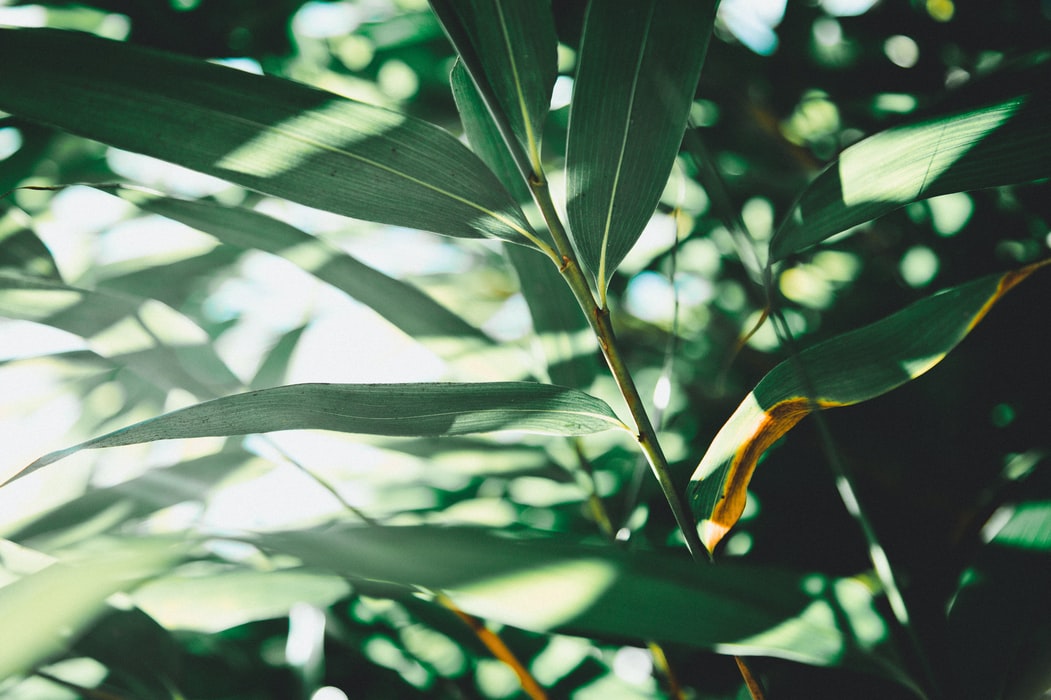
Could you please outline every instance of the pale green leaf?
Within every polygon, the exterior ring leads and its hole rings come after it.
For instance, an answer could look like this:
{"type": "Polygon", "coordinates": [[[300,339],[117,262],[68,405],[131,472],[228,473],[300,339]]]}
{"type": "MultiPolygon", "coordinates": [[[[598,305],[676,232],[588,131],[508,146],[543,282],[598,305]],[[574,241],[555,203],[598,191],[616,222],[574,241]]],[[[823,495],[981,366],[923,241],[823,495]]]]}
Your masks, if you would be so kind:
{"type": "Polygon", "coordinates": [[[834,163],[809,185],[771,241],[771,260],[776,261],[855,226],[892,211],[914,201],[948,193],[1027,182],[1051,176],[1051,132],[1046,128],[1051,118],[1051,62],[1023,72],[1006,86],[997,84],[997,77],[988,78],[980,87],[991,94],[982,99],[983,91],[968,101],[976,103],[921,122],[899,126],[874,135],[847,148],[834,163]]]}
{"type": "Polygon", "coordinates": [[[71,32],[23,29],[0,29],[0,109],[119,147],[154,156],[267,193],[339,214],[462,237],[494,237],[525,245],[533,236],[519,208],[486,167],[448,132],[406,115],[346,99],[299,84],[71,32]]]}
{"type": "Polygon", "coordinates": [[[710,0],[608,0],[590,3],[586,17],[571,108],[566,159],[567,181],[567,211],[572,238],[585,266],[595,275],[602,296],[614,271],[636,241],[655,210],[681,144],[714,19],[715,3],[710,0]]]}
{"type": "Polygon", "coordinates": [[[550,5],[547,0],[431,0],[431,5],[444,27],[496,124],[509,128],[516,142],[515,150],[527,160],[518,165],[523,172],[540,172],[540,141],[557,71],[556,53],[557,39],[550,5]]]}
{"type": "Polygon", "coordinates": [[[728,654],[774,656],[810,664],[844,666],[906,678],[880,648],[889,630],[873,607],[872,593],[856,580],[803,576],[778,570],[726,565],[705,568],[683,558],[588,544],[564,535],[539,535],[517,538],[500,531],[478,528],[392,527],[342,527],[319,530],[264,534],[252,539],[261,546],[295,556],[309,566],[342,574],[366,587],[371,583],[395,584],[409,593],[419,587],[443,592],[468,613],[537,632],[559,632],[605,638],[676,642],[728,654]]]}
{"type": "Polygon", "coordinates": [[[23,476],[80,450],[129,445],[168,439],[239,435],[301,429],[315,429],[388,436],[424,436],[453,435],[510,430],[559,435],[582,435],[624,426],[605,402],[579,391],[545,384],[525,382],[498,382],[494,383],[306,384],[283,386],[224,397],[165,414],[49,454],[29,465],[19,476],[23,476]]]}
{"type": "Polygon", "coordinates": [[[987,276],[928,297],[880,321],[822,342],[777,365],[763,378],[716,435],[692,477],[687,491],[693,512],[702,527],[702,540],[710,552],[736,522],[744,509],[747,485],[763,452],[813,410],[844,406],[875,398],[919,376],[940,362],[981,320],[1002,296],[1040,267],[1051,263],[1051,259],[1004,274],[987,276]]]}
{"type": "Polygon", "coordinates": [[[105,600],[115,593],[132,589],[143,580],[169,569],[184,556],[184,547],[168,539],[98,542],[88,551],[74,558],[62,560],[0,588],[0,616],[7,632],[0,637],[0,679],[27,673],[67,647],[71,641],[105,610],[105,600]]]}

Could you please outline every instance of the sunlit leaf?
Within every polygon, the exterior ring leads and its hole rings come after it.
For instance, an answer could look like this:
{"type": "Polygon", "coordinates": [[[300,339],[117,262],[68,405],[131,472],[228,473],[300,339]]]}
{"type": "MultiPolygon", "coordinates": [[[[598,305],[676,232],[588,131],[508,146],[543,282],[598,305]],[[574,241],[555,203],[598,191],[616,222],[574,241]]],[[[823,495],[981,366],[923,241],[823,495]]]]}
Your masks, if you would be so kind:
{"type": "Polygon", "coordinates": [[[70,32],[20,29],[0,32],[0,109],[119,147],[157,157],[264,192],[344,215],[464,237],[495,237],[526,245],[532,234],[519,209],[485,166],[449,133],[415,118],[286,81],[70,32]]]}
{"type": "Polygon", "coordinates": [[[1026,84],[1009,91],[997,85],[994,78],[986,79],[997,96],[937,117],[883,131],[847,148],[829,168],[810,184],[771,241],[771,260],[777,261],[851,227],[887,213],[914,201],[948,193],[1013,184],[1051,177],[1051,132],[1046,128],[1051,119],[1051,62],[1021,74],[1026,84]]]}
{"type": "Polygon", "coordinates": [[[389,436],[423,436],[454,435],[509,430],[559,435],[582,435],[624,426],[605,402],[579,391],[545,384],[519,382],[461,384],[421,383],[385,384],[302,384],[277,387],[224,397],[165,414],[45,456],[25,468],[20,477],[81,450],[137,444],[157,440],[239,435],[301,429],[315,429],[389,436]]]}
{"type": "Polygon", "coordinates": [[[613,272],[641,234],[656,207],[680,146],[715,15],[715,3],[708,0],[608,0],[590,3],[586,17],[571,108],[566,159],[567,179],[567,211],[572,237],[585,266],[596,276],[600,292],[603,296],[613,272]]]}
{"type": "Polygon", "coordinates": [[[818,665],[840,665],[904,677],[878,649],[888,630],[872,606],[872,595],[859,581],[806,577],[784,571],[727,565],[700,567],[686,559],[586,544],[563,535],[513,537],[499,531],[477,528],[396,527],[340,528],[259,535],[254,541],[266,548],[296,556],[309,566],[342,574],[362,583],[375,582],[443,591],[469,614],[539,632],[561,632],[611,638],[676,642],[729,654],[775,656],[818,665]]]}
{"type": "Polygon", "coordinates": [[[459,54],[463,63],[491,110],[500,110],[497,118],[507,123],[534,172],[540,171],[540,140],[557,71],[556,53],[557,39],[549,2],[542,0],[523,2],[516,0],[431,0],[431,5],[459,54]]]}
{"type": "Polygon", "coordinates": [[[223,206],[212,202],[151,196],[136,191],[120,190],[120,195],[146,211],[170,218],[214,236],[225,244],[245,249],[258,249],[284,258],[371,308],[409,335],[422,340],[430,338],[467,339],[481,345],[492,345],[487,336],[413,286],[388,276],[296,227],[253,210],[223,206]]]}
{"type": "Polygon", "coordinates": [[[243,571],[218,572],[211,574],[180,574],[152,580],[134,592],[135,603],[168,629],[216,632],[250,622],[284,616],[295,603],[306,603],[326,607],[349,593],[349,585],[339,577],[303,571],[243,571]]]}
{"type": "Polygon", "coordinates": [[[207,397],[238,388],[240,383],[215,352],[206,333],[194,322],[171,308],[155,300],[134,298],[110,292],[88,290],[69,286],[57,281],[11,273],[0,273],[0,316],[37,322],[72,333],[84,339],[91,350],[101,356],[121,363],[157,385],[167,388],[179,387],[207,397]]]}
{"type": "Polygon", "coordinates": [[[717,434],[692,476],[688,491],[693,513],[702,526],[702,540],[710,552],[743,513],[748,485],[761,454],[813,410],[850,405],[879,396],[925,373],[943,359],[980,321],[1002,296],[1040,267],[1051,263],[1051,259],[1004,274],[987,276],[928,297],[880,321],[822,342],[779,364],[764,377],[717,434]]]}
{"type": "Polygon", "coordinates": [[[168,569],[184,555],[184,548],[170,540],[141,539],[132,541],[100,542],[76,558],[57,562],[23,578],[0,588],[0,616],[7,630],[18,632],[0,636],[0,678],[23,674],[62,650],[104,610],[106,599],[115,593],[132,589],[143,580],[168,569]]]}

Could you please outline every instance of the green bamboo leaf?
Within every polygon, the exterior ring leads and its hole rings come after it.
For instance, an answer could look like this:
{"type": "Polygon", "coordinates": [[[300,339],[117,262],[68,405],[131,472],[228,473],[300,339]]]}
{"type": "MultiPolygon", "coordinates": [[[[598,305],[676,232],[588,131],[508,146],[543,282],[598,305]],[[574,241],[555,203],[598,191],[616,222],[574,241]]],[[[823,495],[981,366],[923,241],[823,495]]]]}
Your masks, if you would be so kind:
{"type": "Polygon", "coordinates": [[[446,131],[411,117],[273,77],[259,76],[201,61],[74,33],[48,30],[0,29],[0,109],[119,147],[157,157],[264,192],[343,215],[463,237],[494,237],[525,245],[534,237],[520,210],[484,165],[446,131]]]}
{"type": "Polygon", "coordinates": [[[468,72],[497,123],[508,126],[528,162],[520,164],[535,172],[541,172],[540,141],[544,123],[550,104],[550,95],[557,73],[555,26],[549,2],[541,0],[522,2],[518,0],[431,0],[431,6],[441,22],[468,72]]]}
{"type": "Polygon", "coordinates": [[[454,435],[509,430],[558,435],[581,435],[624,426],[605,402],[582,392],[552,385],[526,382],[497,382],[493,383],[311,384],[288,385],[229,396],[198,404],[153,418],[41,457],[20,473],[21,477],[78,451],[171,439],[238,435],[300,429],[315,429],[388,436],[423,436],[454,435]]]}
{"type": "Polygon", "coordinates": [[[86,290],[48,279],[0,272],[0,316],[37,322],[72,333],[84,339],[92,352],[129,368],[153,384],[166,388],[182,388],[201,396],[210,397],[222,392],[235,390],[241,383],[217,355],[206,332],[191,320],[163,303],[149,299],[139,299],[111,292],[86,290]]]}
{"type": "MultiPolygon", "coordinates": [[[[597,341],[569,288],[550,260],[515,246],[506,246],[506,252],[515,270],[532,319],[534,333],[546,364],[548,377],[555,384],[582,388],[590,385],[599,370],[597,341]]],[[[484,106],[476,88],[460,62],[452,69],[451,80],[453,93],[469,143],[518,200],[523,202],[531,200],[531,195],[484,106]]]]}
{"type": "Polygon", "coordinates": [[[132,589],[140,582],[170,568],[184,556],[185,547],[166,539],[145,539],[125,542],[96,542],[94,548],[74,559],[62,560],[0,588],[0,616],[7,632],[0,638],[0,678],[5,679],[28,672],[68,646],[73,636],[82,633],[106,608],[106,599],[115,593],[132,589]]]}
{"type": "Polygon", "coordinates": [[[809,185],[771,241],[770,259],[775,262],[840,232],[918,200],[954,192],[1022,183],[1051,176],[1051,132],[1046,128],[1051,119],[1051,63],[1044,63],[1003,85],[981,86],[988,93],[983,100],[972,96],[968,106],[916,123],[896,127],[869,137],[845,149],[838,159],[809,185]]]}
{"type": "Polygon", "coordinates": [[[481,528],[389,527],[346,527],[263,534],[252,539],[262,547],[295,556],[308,566],[345,575],[361,585],[384,583],[407,588],[406,594],[422,588],[442,591],[467,613],[541,633],[556,632],[603,638],[647,640],[681,643],[726,654],[774,656],[810,664],[844,666],[907,680],[879,645],[886,640],[887,627],[873,607],[872,593],[857,580],[804,576],[779,570],[738,566],[700,567],[686,559],[585,543],[568,536],[532,533],[527,538],[515,538],[502,531],[481,528]]]}
{"type": "Polygon", "coordinates": [[[256,211],[199,200],[189,200],[149,195],[139,191],[119,189],[117,193],[143,210],[164,216],[214,236],[223,243],[243,249],[258,249],[284,258],[371,308],[407,334],[418,339],[437,338],[470,340],[477,345],[488,346],[494,344],[486,335],[415,287],[384,274],[317,238],[291,225],[256,211]]]}
{"type": "Polygon", "coordinates": [[[845,406],[877,397],[925,373],[943,359],[975,327],[1002,296],[1043,265],[1051,263],[1050,259],[1008,273],[987,276],[925,298],[882,320],[815,345],[772,369],[745,399],[715,437],[692,477],[687,491],[694,514],[701,525],[703,542],[710,552],[737,521],[744,509],[748,484],[761,454],[813,410],[845,406]]]}
{"type": "Polygon", "coordinates": [[[570,115],[566,161],[567,179],[567,213],[573,240],[585,266],[595,275],[602,298],[613,272],[638,238],[657,205],[680,146],[714,20],[715,3],[710,0],[605,0],[588,4],[570,115]]]}

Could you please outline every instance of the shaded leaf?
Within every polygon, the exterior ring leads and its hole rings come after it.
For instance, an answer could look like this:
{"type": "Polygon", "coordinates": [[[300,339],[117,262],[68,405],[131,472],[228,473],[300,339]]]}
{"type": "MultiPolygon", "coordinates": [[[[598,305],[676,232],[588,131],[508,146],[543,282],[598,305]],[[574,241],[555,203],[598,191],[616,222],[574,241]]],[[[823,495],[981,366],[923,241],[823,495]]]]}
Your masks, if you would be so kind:
{"type": "Polygon", "coordinates": [[[495,120],[508,124],[521,150],[530,161],[529,166],[533,172],[540,172],[540,140],[557,72],[556,48],[557,40],[550,3],[545,0],[522,2],[518,0],[431,0],[431,5],[460,56],[463,65],[480,91],[482,99],[490,111],[496,111],[495,120]]]}
{"type": "Polygon", "coordinates": [[[115,593],[132,589],[143,580],[168,569],[184,555],[184,548],[170,539],[142,539],[97,544],[79,557],[57,562],[23,578],[0,588],[0,616],[8,630],[17,630],[18,634],[7,634],[0,638],[0,678],[24,674],[62,650],[99,615],[104,612],[106,599],[115,593]]]}
{"type": "Polygon", "coordinates": [[[266,389],[215,399],[153,418],[40,458],[21,472],[20,477],[83,449],[95,449],[171,439],[238,435],[300,429],[315,429],[389,436],[421,436],[454,435],[509,430],[559,435],[581,435],[624,426],[602,400],[572,389],[528,382],[472,383],[468,384],[414,383],[392,384],[299,384],[266,389]]]}
{"type": "Polygon", "coordinates": [[[60,280],[60,275],[57,265],[49,249],[34,231],[18,222],[13,214],[13,209],[4,210],[3,202],[0,202],[0,269],[14,270],[23,274],[60,280]]]}
{"type": "Polygon", "coordinates": [[[790,214],[771,240],[770,260],[775,261],[822,241],[835,234],[904,206],[914,201],[948,193],[1027,182],[1051,176],[1051,133],[1046,129],[1051,117],[1051,62],[1021,73],[1024,84],[1010,91],[993,82],[991,89],[995,96],[933,118],[883,131],[845,149],[838,159],[806,188],[790,214]]]}
{"type": "Polygon", "coordinates": [[[879,396],[925,373],[943,359],[981,320],[998,299],[1040,267],[1051,263],[1051,259],[1007,273],[987,276],[928,297],[880,321],[822,342],[777,365],[765,376],[718,432],[691,478],[688,490],[692,511],[702,527],[702,540],[710,552],[736,522],[744,509],[748,484],[761,454],[813,410],[850,405],[879,396]]]}
{"type": "Polygon", "coordinates": [[[0,30],[0,109],[119,147],[157,157],[270,194],[344,215],[463,237],[494,237],[526,245],[532,235],[518,207],[483,164],[447,132],[411,117],[273,77],[259,76],[208,63],[70,32],[46,30],[0,30]]]}
{"type": "Polygon", "coordinates": [[[877,648],[887,629],[873,608],[871,594],[859,581],[805,577],[784,571],[727,565],[700,567],[686,559],[584,543],[564,535],[533,535],[518,539],[496,530],[477,528],[393,527],[341,527],[320,530],[262,534],[252,539],[261,546],[298,557],[309,566],[334,571],[356,580],[443,591],[468,613],[538,632],[560,632],[618,639],[676,642],[729,654],[774,656],[816,665],[841,665],[903,678],[903,674],[877,648]]]}
{"type": "Polygon", "coordinates": [[[708,0],[607,0],[588,4],[570,115],[566,160],[567,180],[567,211],[571,235],[584,264],[596,277],[602,298],[614,270],[637,240],[656,207],[680,146],[714,20],[715,3],[708,0]]]}

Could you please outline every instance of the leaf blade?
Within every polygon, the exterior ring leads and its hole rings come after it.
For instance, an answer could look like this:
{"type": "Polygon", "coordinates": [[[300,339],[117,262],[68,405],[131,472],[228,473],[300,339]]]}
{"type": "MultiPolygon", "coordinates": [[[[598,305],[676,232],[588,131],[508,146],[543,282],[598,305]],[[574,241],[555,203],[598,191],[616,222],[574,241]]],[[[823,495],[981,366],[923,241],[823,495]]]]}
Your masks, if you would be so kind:
{"type": "Polygon", "coordinates": [[[572,238],[585,265],[595,275],[602,298],[612,273],[638,238],[655,209],[680,145],[714,19],[714,4],[705,0],[645,1],[612,0],[588,5],[570,116],[566,159],[567,181],[567,212],[572,238]]]}
{"type": "Polygon", "coordinates": [[[848,229],[921,199],[954,192],[1022,183],[1051,176],[1051,139],[1045,126],[1051,118],[1051,61],[1011,76],[1008,87],[993,85],[985,97],[972,98],[969,105],[920,122],[887,129],[845,149],[838,159],[808,186],[770,242],[770,259],[775,262],[848,229]]]}
{"type": "Polygon", "coordinates": [[[446,131],[411,117],[273,77],[258,76],[204,62],[68,32],[22,29],[0,29],[0,78],[6,86],[0,101],[3,110],[123,148],[161,158],[256,190],[348,216],[462,237],[492,237],[527,245],[533,235],[519,208],[483,164],[446,131]]]}
{"type": "Polygon", "coordinates": [[[770,371],[744,400],[719,431],[692,476],[687,490],[691,508],[702,529],[702,541],[711,552],[743,513],[747,487],[761,454],[815,408],[824,409],[850,405],[877,397],[925,373],[957,346],[1007,292],[1041,267],[1051,264],[1050,259],[1006,273],[987,276],[933,295],[875,323],[835,337],[802,351],[797,359],[787,359],[770,371]]]}
{"type": "Polygon", "coordinates": [[[23,476],[81,450],[128,445],[167,439],[238,435],[300,429],[314,429],[387,436],[434,436],[512,430],[558,435],[582,435],[617,427],[627,429],[602,400],[572,389],[528,382],[496,382],[464,384],[297,384],[253,391],[212,400],[149,419],[39,458],[17,476],[23,476]]]}

